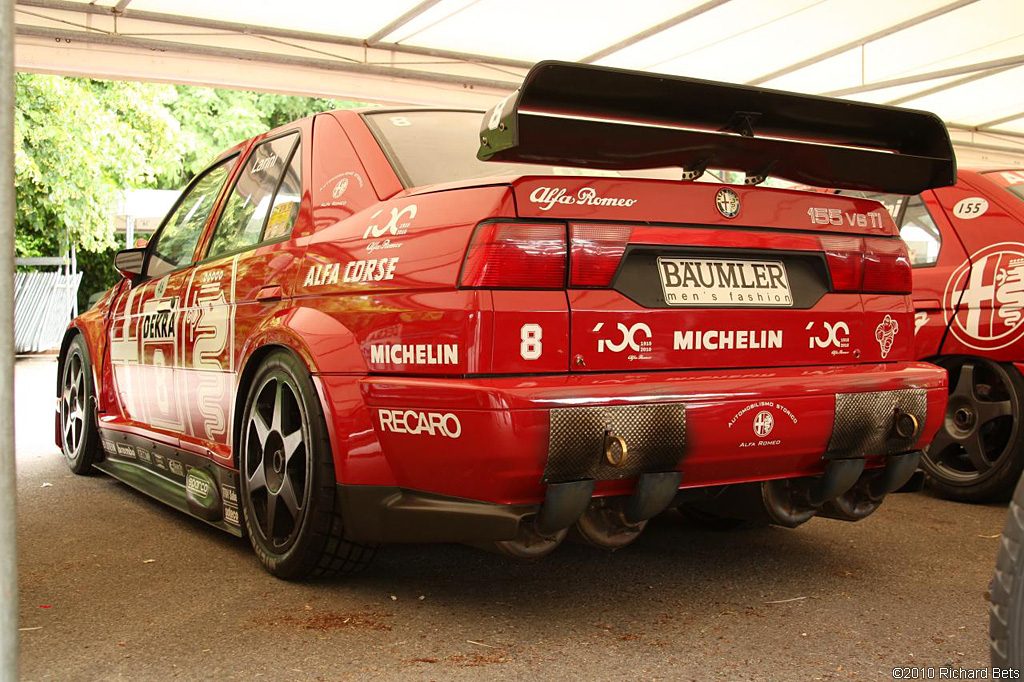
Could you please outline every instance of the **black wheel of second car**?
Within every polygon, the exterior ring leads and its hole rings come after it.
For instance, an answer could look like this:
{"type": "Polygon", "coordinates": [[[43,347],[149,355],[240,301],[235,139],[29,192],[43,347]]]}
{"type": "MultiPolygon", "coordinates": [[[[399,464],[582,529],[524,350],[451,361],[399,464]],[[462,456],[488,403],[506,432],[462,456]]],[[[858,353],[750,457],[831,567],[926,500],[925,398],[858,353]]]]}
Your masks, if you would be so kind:
{"type": "Polygon", "coordinates": [[[340,511],[337,507],[334,467],[322,409],[307,368],[288,351],[275,351],[263,361],[250,384],[241,431],[239,464],[245,525],[251,542],[260,560],[271,573],[281,578],[296,579],[311,575],[349,573],[364,567],[373,556],[375,548],[345,541],[340,511]]]}
{"type": "Polygon", "coordinates": [[[950,499],[976,502],[1008,499],[1024,467],[1024,430],[1019,417],[1024,400],[1024,381],[1012,366],[974,357],[940,358],[938,363],[949,371],[950,395],[942,426],[921,460],[931,486],[941,495],[950,499]]]}

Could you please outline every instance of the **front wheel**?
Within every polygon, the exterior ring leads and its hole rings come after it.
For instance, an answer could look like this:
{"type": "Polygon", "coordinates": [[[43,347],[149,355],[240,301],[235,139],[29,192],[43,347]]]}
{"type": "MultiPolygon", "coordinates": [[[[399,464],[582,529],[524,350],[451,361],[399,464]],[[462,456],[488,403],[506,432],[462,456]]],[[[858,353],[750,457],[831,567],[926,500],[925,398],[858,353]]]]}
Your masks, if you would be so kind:
{"type": "Polygon", "coordinates": [[[374,547],[349,542],[343,539],[344,528],[336,495],[336,482],[332,456],[323,413],[309,373],[303,364],[287,351],[275,351],[262,362],[250,384],[244,410],[239,450],[239,465],[245,526],[256,554],[269,572],[280,578],[297,579],[313,575],[331,575],[352,573],[365,567],[375,554],[374,547]]]}
{"type": "Polygon", "coordinates": [[[1024,467],[1024,433],[1018,416],[1024,404],[1024,381],[1012,366],[974,357],[939,358],[937,363],[949,371],[950,396],[943,425],[926,451],[921,463],[933,488],[944,497],[955,500],[976,502],[1008,499],[1024,467]]]}

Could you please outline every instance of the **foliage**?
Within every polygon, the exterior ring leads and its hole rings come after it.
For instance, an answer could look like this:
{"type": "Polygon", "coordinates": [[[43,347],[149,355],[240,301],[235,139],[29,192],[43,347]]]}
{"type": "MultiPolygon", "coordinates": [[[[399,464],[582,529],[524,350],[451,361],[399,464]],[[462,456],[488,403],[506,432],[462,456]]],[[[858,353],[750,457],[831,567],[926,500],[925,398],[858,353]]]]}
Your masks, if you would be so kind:
{"type": "Polygon", "coordinates": [[[117,191],[142,188],[174,189],[183,186],[190,177],[207,166],[221,152],[251,136],[318,111],[362,105],[356,103],[251,92],[133,82],[105,81],[21,73],[17,74],[15,107],[16,249],[17,256],[51,256],[65,254],[73,243],[79,253],[78,261],[85,273],[79,299],[83,305],[91,293],[109,287],[117,278],[110,261],[117,246],[111,216],[117,191]]]}

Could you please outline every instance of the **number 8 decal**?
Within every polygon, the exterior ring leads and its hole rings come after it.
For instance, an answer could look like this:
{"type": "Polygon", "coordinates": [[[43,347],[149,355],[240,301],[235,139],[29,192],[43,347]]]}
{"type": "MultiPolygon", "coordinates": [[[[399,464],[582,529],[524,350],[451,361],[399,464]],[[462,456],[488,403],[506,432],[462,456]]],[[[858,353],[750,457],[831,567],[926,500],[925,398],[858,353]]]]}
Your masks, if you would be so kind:
{"type": "Polygon", "coordinates": [[[521,328],[521,340],[520,351],[521,357],[525,360],[534,360],[539,359],[542,353],[542,338],[543,332],[541,326],[537,324],[524,324],[521,328]]]}

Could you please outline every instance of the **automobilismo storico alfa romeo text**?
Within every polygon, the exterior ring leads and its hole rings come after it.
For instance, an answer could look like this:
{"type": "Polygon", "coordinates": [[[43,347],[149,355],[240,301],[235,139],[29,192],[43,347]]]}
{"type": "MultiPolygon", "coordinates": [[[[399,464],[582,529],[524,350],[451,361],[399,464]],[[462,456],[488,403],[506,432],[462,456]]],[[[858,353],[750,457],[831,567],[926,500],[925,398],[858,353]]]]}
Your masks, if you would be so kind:
{"type": "Polygon", "coordinates": [[[945,371],[914,360],[910,262],[890,215],[877,201],[758,186],[769,175],[815,186],[910,194],[955,182],[955,163],[945,127],[928,113],[676,77],[546,61],[532,68],[520,89],[486,113],[443,109],[337,110],[301,120],[239,144],[191,181],[147,247],[121,251],[115,261],[124,279],[70,326],[60,352],[56,439],[75,473],[98,469],[232,534],[247,535],[265,568],[280,577],[349,572],[365,566],[379,543],[444,541],[484,545],[520,557],[541,557],[570,534],[602,548],[620,548],[636,538],[651,517],[673,506],[707,521],[754,519],[794,527],[817,515],[847,520],[864,518],[911,474],[943,415],[947,396],[945,371]],[[745,172],[744,185],[697,181],[709,167],[745,172]]]}

